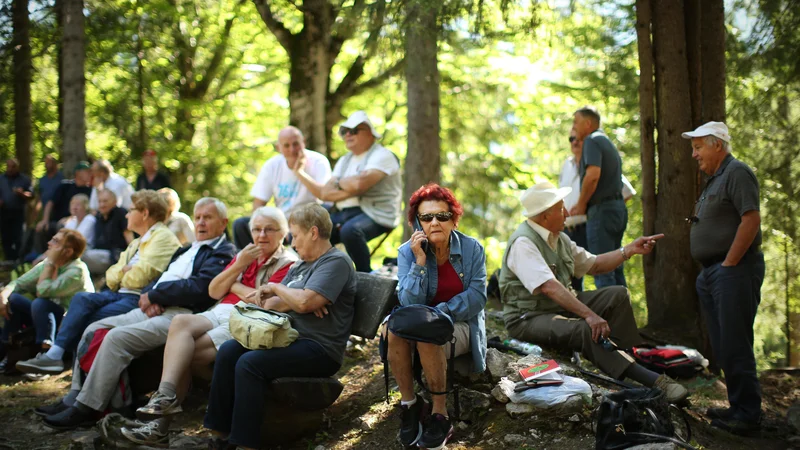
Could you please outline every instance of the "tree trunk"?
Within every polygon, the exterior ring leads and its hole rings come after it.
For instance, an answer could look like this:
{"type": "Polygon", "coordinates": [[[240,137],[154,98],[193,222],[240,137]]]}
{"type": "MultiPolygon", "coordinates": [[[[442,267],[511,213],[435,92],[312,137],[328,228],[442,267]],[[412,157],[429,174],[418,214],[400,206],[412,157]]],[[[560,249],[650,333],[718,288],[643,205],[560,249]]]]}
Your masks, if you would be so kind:
{"type": "MultiPolygon", "coordinates": [[[[404,175],[404,199],[408,199],[419,187],[429,182],[440,182],[440,119],[439,115],[440,101],[439,85],[440,81],[437,53],[438,28],[437,23],[439,2],[429,2],[425,0],[411,0],[406,5],[407,10],[405,48],[406,60],[408,139],[404,175]]],[[[410,231],[405,227],[406,233],[410,235],[410,231]]]]}
{"type": "MultiPolygon", "coordinates": [[[[639,93],[642,175],[643,232],[645,236],[655,234],[656,205],[656,169],[654,131],[655,126],[653,64],[653,51],[651,41],[651,0],[636,0],[638,50],[640,73],[639,93]]],[[[656,249],[653,253],[643,256],[643,261],[646,291],[646,298],[654,298],[653,288],[655,277],[654,268],[656,249]]]]}
{"type": "Polygon", "coordinates": [[[701,321],[695,289],[696,267],[691,257],[689,243],[689,228],[683,218],[691,214],[697,192],[695,175],[697,171],[696,162],[692,159],[689,141],[682,138],[681,133],[691,129],[689,80],[686,47],[686,32],[683,2],[679,0],[661,0],[653,2],[653,44],[654,48],[657,109],[658,182],[656,212],[656,232],[665,234],[655,254],[653,289],[654,296],[647,299],[648,309],[648,326],[663,331],[673,331],[675,338],[696,344],[701,344],[704,325],[701,321]]]}
{"type": "Polygon", "coordinates": [[[147,147],[147,134],[146,123],[145,100],[145,92],[146,88],[145,84],[144,67],[143,61],[145,57],[143,45],[144,23],[144,19],[140,16],[139,21],[136,46],[137,54],[137,105],[139,112],[138,135],[136,146],[133,150],[134,156],[138,158],[142,156],[147,147]]]}
{"type": "Polygon", "coordinates": [[[63,166],[65,175],[70,176],[75,165],[78,161],[86,159],[85,136],[85,79],[84,75],[85,45],[83,6],[83,0],[63,0],[63,35],[62,41],[63,51],[63,63],[61,76],[64,84],[64,106],[62,134],[63,146],[63,166]]]}
{"type": "Polygon", "coordinates": [[[702,117],[703,88],[702,83],[702,65],[701,61],[703,56],[701,53],[701,30],[702,26],[701,7],[702,0],[685,0],[685,9],[684,13],[686,26],[686,40],[690,98],[691,106],[691,127],[695,128],[703,124],[702,117]]]}
{"type": "Polygon", "coordinates": [[[726,115],[726,85],[725,38],[726,32],[723,0],[701,0],[701,11],[702,23],[700,40],[702,60],[702,123],[710,121],[725,121],[726,115]]]}
{"type": "Polygon", "coordinates": [[[16,157],[19,161],[21,173],[31,175],[33,166],[32,147],[32,114],[31,91],[31,67],[30,26],[28,0],[14,0],[12,4],[13,14],[13,36],[12,40],[13,62],[15,125],[15,149],[16,157]]]}

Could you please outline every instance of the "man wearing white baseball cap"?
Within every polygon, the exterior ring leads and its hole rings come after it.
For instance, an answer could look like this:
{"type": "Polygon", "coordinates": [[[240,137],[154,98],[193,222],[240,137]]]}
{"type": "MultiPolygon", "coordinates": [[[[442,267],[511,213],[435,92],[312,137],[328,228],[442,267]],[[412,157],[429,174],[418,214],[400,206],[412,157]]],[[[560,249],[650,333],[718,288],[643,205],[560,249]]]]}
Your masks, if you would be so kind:
{"type": "Polygon", "coordinates": [[[761,393],[753,351],[753,325],[760,299],[760,290],[765,274],[764,256],[760,249],[761,244],[759,186],[756,176],[748,166],[731,155],[731,138],[727,126],[720,122],[709,122],[692,131],[681,134],[684,138],[691,139],[692,155],[698,162],[700,170],[709,176],[691,217],[686,219],[691,225],[690,244],[692,257],[701,263],[703,268],[696,281],[696,290],[705,315],[713,353],[725,376],[730,408],[710,408],[706,413],[712,420],[711,425],[740,435],[749,435],[759,431],[761,416],[761,393]]]}
{"type": "Polygon", "coordinates": [[[574,243],[563,231],[566,215],[563,199],[572,191],[571,187],[557,188],[549,182],[541,182],[526,190],[520,198],[526,219],[512,235],[503,259],[499,282],[504,306],[503,319],[511,337],[525,341],[579,351],[599,368],[614,378],[629,378],[649,387],[657,387],[663,390],[669,402],[674,403],[684,400],[689,394],[685,388],[665,375],[659,375],[637,364],[631,356],[620,350],[642,344],[631,306],[628,288],[621,286],[610,286],[593,291],[577,293],[569,289],[572,277],[605,273],[613,270],[634,254],[649,254],[663,234],[639,237],[632,243],[610,252],[595,256],[574,243]]]}
{"type": "Polygon", "coordinates": [[[381,137],[364,111],[355,111],[339,128],[339,134],[343,139],[349,152],[339,159],[334,167],[331,179],[324,185],[305,178],[299,178],[304,185],[321,200],[335,202],[335,208],[330,211],[333,228],[330,240],[333,245],[342,241],[358,272],[370,272],[370,252],[367,242],[391,230],[399,224],[402,189],[399,159],[390,151],[377,142],[381,137]]]}

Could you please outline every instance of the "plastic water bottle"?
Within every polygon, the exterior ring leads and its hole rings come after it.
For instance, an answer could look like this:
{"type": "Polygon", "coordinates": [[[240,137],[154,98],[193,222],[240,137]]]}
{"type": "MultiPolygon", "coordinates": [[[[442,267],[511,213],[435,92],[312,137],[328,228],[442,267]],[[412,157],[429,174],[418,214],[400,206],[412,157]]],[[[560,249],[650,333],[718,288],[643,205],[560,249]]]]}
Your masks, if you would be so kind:
{"type": "Polygon", "coordinates": [[[510,339],[503,341],[504,345],[514,348],[528,355],[532,355],[539,356],[542,354],[542,349],[540,346],[527,342],[522,341],[515,339],[510,339]]]}

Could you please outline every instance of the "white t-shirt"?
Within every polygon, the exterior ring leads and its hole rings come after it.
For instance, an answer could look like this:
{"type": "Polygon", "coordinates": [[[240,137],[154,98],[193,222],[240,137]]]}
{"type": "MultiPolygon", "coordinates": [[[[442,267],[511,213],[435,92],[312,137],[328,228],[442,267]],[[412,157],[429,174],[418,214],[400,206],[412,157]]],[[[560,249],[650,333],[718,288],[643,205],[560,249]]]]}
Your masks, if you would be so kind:
{"type": "MultiPolygon", "coordinates": [[[[574,160],[574,156],[570,156],[564,163],[561,170],[559,178],[559,187],[571,187],[572,191],[568,196],[564,198],[564,207],[568,210],[575,206],[580,198],[581,186],[581,181],[578,166],[574,160]]],[[[628,179],[622,174],[622,188],[621,192],[624,200],[636,195],[636,191],[633,187],[628,179]]],[[[576,216],[570,216],[566,218],[565,225],[569,227],[585,223],[587,222],[587,215],[578,215],[576,216]]]]}
{"type": "Polygon", "coordinates": [[[82,234],[86,241],[89,248],[93,247],[94,243],[95,226],[96,220],[95,216],[91,214],[87,214],[79,224],[76,216],[71,216],[64,225],[64,228],[70,230],[76,230],[82,234]]]}
{"type": "MultiPolygon", "coordinates": [[[[355,175],[368,170],[375,169],[379,170],[389,176],[394,174],[399,171],[400,167],[397,159],[394,154],[383,146],[377,146],[365,166],[364,162],[369,151],[363,153],[359,155],[353,155],[346,169],[344,169],[343,164],[344,158],[340,158],[335,165],[333,172],[333,177],[343,178],[355,175]]],[[[359,197],[351,197],[335,203],[339,209],[360,206],[359,197]]]]}
{"type": "MultiPolygon", "coordinates": [[[[133,187],[125,178],[118,174],[112,173],[109,178],[103,183],[103,187],[110,190],[115,193],[117,201],[117,206],[124,208],[129,210],[132,205],[131,195],[134,191],[133,187]]],[[[97,189],[95,186],[91,192],[89,207],[93,210],[98,210],[98,204],[97,189]]]]}
{"type": "MultiPolygon", "coordinates": [[[[276,206],[288,215],[291,209],[295,206],[313,202],[319,202],[297,178],[293,171],[288,167],[284,156],[280,154],[271,158],[263,165],[255,183],[251,190],[251,196],[267,203],[274,197],[276,206]]],[[[306,149],[305,153],[306,159],[305,172],[320,184],[327,183],[331,176],[331,170],[329,162],[325,156],[319,153],[306,149]]]]}

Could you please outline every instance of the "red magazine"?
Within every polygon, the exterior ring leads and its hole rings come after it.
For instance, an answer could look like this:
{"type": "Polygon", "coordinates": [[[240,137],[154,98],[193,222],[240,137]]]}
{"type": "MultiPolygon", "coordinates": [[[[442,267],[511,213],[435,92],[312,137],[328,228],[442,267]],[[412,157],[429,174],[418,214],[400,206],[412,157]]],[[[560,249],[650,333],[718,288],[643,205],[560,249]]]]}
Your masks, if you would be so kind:
{"type": "Polygon", "coordinates": [[[548,374],[553,374],[544,378],[553,378],[558,379],[562,378],[553,372],[561,371],[561,368],[555,360],[548,360],[541,363],[530,366],[519,370],[520,375],[524,381],[528,381],[542,377],[548,374]]]}

